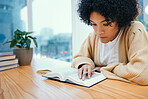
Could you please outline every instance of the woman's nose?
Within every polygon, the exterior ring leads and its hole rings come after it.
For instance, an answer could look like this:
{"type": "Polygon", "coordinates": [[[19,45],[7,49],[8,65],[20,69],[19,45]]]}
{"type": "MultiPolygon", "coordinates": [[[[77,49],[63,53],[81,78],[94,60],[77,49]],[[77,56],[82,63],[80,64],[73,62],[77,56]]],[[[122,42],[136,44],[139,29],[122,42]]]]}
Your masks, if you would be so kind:
{"type": "Polygon", "coordinates": [[[104,33],[104,30],[103,29],[99,29],[98,27],[97,31],[97,35],[98,34],[100,35],[104,33]]]}
{"type": "Polygon", "coordinates": [[[104,31],[101,31],[97,34],[101,35],[104,34],[104,31]]]}

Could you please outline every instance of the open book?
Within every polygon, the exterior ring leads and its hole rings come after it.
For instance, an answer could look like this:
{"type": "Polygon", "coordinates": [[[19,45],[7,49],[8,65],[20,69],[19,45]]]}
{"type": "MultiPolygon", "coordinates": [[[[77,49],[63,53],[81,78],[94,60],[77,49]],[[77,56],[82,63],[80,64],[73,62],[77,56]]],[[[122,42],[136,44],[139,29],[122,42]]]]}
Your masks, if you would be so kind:
{"type": "Polygon", "coordinates": [[[70,83],[79,85],[87,87],[90,87],[96,84],[97,83],[98,83],[103,80],[107,78],[101,73],[96,72],[92,75],[90,79],[89,80],[86,76],[86,79],[84,81],[79,78],[78,75],[78,70],[74,68],[64,68],[66,69],[61,69],[50,72],[44,75],[41,76],[46,77],[47,77],[47,78],[56,80],[70,83]]]}

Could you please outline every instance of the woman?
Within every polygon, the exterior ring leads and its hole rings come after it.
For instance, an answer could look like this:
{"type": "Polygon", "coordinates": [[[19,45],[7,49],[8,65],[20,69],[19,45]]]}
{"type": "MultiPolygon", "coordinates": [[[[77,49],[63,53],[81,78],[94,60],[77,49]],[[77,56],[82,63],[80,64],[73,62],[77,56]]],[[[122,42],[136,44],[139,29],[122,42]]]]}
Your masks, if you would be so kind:
{"type": "Polygon", "coordinates": [[[74,56],[72,63],[72,67],[78,68],[78,74],[80,78],[80,79],[85,80],[86,75],[87,74],[83,75],[84,71],[89,73],[87,75],[89,79],[93,73],[91,72],[92,68],[97,67],[98,67],[98,71],[102,70],[102,72],[107,78],[120,80],[128,82],[135,83],[142,85],[148,85],[148,37],[145,29],[142,23],[138,22],[139,21],[134,21],[138,15],[138,1],[136,0],[81,0],[79,4],[79,7],[78,12],[81,19],[85,23],[92,26],[94,30],[94,32],[90,33],[88,37],[83,43],[80,50],[77,55],[74,56]]]}

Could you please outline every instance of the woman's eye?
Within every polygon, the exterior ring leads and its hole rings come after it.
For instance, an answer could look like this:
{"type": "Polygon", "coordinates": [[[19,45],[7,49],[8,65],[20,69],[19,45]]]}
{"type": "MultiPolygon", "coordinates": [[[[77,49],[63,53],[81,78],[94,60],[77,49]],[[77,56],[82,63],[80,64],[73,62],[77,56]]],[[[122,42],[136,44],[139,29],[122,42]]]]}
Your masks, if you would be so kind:
{"type": "Polygon", "coordinates": [[[109,26],[109,24],[102,24],[105,26],[109,26]]]}
{"type": "Polygon", "coordinates": [[[95,24],[91,23],[92,26],[96,26],[98,24],[95,24]]]}

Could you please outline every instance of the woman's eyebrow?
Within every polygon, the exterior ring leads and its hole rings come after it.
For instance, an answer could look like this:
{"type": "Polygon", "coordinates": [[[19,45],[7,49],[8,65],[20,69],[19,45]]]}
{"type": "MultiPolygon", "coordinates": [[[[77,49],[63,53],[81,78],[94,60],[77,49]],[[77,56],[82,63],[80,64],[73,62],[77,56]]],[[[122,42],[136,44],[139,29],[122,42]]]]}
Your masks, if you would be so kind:
{"type": "Polygon", "coordinates": [[[107,22],[106,21],[106,20],[104,20],[99,23],[107,22]]]}
{"type": "MultiPolygon", "coordinates": [[[[106,20],[104,20],[99,23],[107,22],[106,21],[106,20]]],[[[94,23],[96,23],[91,20],[90,21],[94,23]]]]}
{"type": "Polygon", "coordinates": [[[94,23],[96,23],[91,20],[90,21],[94,23]]]}

